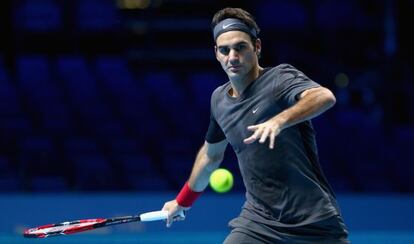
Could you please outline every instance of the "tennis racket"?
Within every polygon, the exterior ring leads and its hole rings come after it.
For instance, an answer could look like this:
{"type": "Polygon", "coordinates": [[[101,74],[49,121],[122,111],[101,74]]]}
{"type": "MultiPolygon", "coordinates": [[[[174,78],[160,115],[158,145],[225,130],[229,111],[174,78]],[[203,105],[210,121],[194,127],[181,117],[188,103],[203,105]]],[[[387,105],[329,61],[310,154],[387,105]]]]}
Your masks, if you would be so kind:
{"type": "MultiPolygon", "coordinates": [[[[29,238],[44,238],[53,236],[66,235],[90,230],[103,227],[114,225],[127,223],[140,221],[144,222],[151,221],[163,220],[167,219],[168,211],[153,211],[134,216],[127,216],[111,218],[107,218],[87,219],[65,222],[60,223],[56,224],[50,224],[28,229],[24,231],[23,236],[29,238]]],[[[181,216],[184,216],[184,213],[181,213],[181,216]]]]}

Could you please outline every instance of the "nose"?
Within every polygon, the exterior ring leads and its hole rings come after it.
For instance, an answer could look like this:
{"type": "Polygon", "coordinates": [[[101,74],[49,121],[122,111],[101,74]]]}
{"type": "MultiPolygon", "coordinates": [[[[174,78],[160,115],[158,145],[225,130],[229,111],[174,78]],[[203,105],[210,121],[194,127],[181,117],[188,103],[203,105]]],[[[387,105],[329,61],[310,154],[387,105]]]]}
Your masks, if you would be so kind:
{"type": "Polygon", "coordinates": [[[233,49],[231,49],[229,53],[229,60],[231,63],[238,62],[239,60],[239,55],[237,51],[233,49]]]}

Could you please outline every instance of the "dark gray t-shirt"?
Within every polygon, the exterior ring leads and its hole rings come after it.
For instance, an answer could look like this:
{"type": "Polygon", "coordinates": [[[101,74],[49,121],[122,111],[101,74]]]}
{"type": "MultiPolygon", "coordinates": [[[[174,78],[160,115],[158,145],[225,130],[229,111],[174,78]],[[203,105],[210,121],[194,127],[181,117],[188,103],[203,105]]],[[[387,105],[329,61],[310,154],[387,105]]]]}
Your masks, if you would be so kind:
{"type": "Polygon", "coordinates": [[[314,130],[310,121],[303,122],[285,129],[276,137],[274,149],[268,149],[268,142],[262,144],[258,142],[248,145],[242,142],[253,133],[247,130],[247,126],[258,124],[267,120],[293,105],[297,102],[299,96],[304,90],[320,86],[291,65],[282,64],[273,68],[268,68],[235,99],[228,94],[231,88],[230,81],[219,87],[213,92],[211,100],[211,121],[209,131],[206,137],[207,142],[213,143],[225,139],[229,142],[236,154],[246,190],[246,201],[241,216],[251,220],[277,226],[297,226],[315,222],[330,217],[339,213],[334,194],[322,172],[319,164],[314,130]]]}

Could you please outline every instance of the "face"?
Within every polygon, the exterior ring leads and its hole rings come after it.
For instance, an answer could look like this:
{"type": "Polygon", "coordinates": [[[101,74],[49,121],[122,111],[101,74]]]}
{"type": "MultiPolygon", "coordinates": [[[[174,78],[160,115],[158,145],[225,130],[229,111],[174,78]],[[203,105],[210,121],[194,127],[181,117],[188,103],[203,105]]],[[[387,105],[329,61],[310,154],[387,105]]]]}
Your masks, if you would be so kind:
{"type": "Polygon", "coordinates": [[[258,68],[258,52],[260,52],[261,46],[260,40],[258,39],[255,44],[255,48],[253,45],[250,37],[247,33],[239,31],[230,31],[222,34],[217,38],[216,42],[215,51],[217,60],[219,61],[223,69],[227,74],[231,80],[242,80],[246,78],[250,73],[253,68],[258,68]]]}

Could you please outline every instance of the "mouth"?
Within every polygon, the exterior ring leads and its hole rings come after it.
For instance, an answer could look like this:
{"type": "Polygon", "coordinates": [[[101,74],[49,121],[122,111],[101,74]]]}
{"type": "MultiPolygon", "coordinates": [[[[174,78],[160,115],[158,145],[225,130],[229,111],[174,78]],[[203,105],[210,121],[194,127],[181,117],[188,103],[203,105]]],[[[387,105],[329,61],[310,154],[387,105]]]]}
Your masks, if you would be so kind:
{"type": "Polygon", "coordinates": [[[237,72],[238,71],[243,67],[239,65],[233,65],[229,67],[228,66],[228,70],[232,71],[230,72],[237,72]]]}

